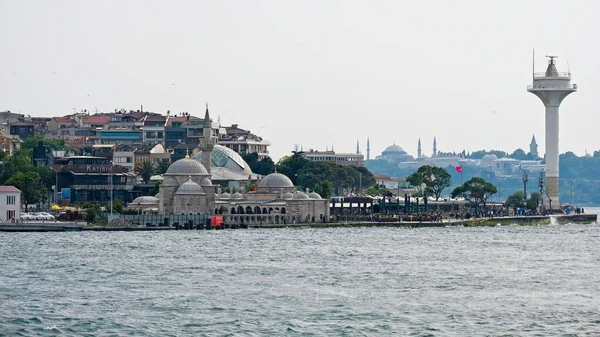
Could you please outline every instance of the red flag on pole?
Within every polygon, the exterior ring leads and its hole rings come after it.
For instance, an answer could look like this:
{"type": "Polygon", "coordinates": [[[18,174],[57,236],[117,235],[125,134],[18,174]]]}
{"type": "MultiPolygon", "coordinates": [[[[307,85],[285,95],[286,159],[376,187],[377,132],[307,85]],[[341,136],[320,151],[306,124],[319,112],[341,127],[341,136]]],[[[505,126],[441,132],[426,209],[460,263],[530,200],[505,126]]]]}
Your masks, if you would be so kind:
{"type": "Polygon", "coordinates": [[[462,166],[458,165],[460,166],[456,166],[456,170],[458,173],[462,173],[462,166]]]}

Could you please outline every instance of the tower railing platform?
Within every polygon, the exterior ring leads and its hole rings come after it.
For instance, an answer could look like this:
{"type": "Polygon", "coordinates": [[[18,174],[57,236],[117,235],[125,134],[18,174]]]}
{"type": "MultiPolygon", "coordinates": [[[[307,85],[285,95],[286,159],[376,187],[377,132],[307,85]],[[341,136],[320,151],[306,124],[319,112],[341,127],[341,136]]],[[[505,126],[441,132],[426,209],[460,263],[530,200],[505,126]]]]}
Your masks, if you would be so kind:
{"type": "Polygon", "coordinates": [[[527,88],[528,90],[539,89],[562,89],[577,90],[577,84],[553,84],[539,83],[535,83],[537,84],[528,85],[527,88]]]}
{"type": "Polygon", "coordinates": [[[568,72],[556,72],[557,76],[548,76],[547,77],[546,72],[537,72],[539,73],[534,73],[533,77],[536,78],[570,78],[571,76],[572,75],[568,72]]]}

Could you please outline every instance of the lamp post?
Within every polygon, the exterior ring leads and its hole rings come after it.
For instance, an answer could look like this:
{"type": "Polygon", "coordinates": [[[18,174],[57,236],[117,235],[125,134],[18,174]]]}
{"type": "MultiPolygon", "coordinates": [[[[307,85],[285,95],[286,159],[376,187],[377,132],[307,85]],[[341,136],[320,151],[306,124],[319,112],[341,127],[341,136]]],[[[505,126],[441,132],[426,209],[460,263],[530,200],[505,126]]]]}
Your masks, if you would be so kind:
{"type": "Polygon", "coordinates": [[[113,212],[113,173],[114,165],[112,161],[110,163],[111,167],[110,184],[110,214],[112,218],[113,212]]]}
{"type": "Polygon", "coordinates": [[[540,194],[540,207],[543,212],[543,207],[544,201],[543,203],[544,197],[544,185],[543,172],[544,171],[540,170],[540,175],[538,183],[540,194]]]}
{"type": "Polygon", "coordinates": [[[573,191],[574,181],[572,181],[574,180],[570,181],[570,202],[569,202],[572,207],[573,204],[572,198],[573,196],[573,191]]]}
{"type": "Polygon", "coordinates": [[[528,176],[526,171],[524,171],[523,174],[522,179],[524,187],[523,193],[524,191],[524,197],[526,201],[527,199],[527,192],[526,187],[528,180],[528,176]]]}

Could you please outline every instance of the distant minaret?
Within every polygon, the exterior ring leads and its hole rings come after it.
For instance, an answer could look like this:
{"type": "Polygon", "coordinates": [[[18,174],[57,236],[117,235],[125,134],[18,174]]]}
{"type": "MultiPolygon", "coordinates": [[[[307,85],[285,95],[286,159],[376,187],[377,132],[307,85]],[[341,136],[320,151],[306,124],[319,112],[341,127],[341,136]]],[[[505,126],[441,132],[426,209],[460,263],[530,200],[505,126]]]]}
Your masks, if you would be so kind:
{"type": "Polygon", "coordinates": [[[370,160],[370,140],[368,136],[367,141],[367,149],[366,147],[367,153],[367,160],[370,160]]]}
{"type": "Polygon", "coordinates": [[[420,137],[419,136],[418,142],[418,146],[417,153],[418,157],[421,157],[422,153],[422,150],[420,137]]]}
{"type": "Polygon", "coordinates": [[[538,145],[535,138],[535,135],[533,135],[531,142],[529,146],[530,150],[529,152],[530,152],[534,159],[537,158],[538,158],[538,145]]]}
{"type": "Polygon", "coordinates": [[[533,73],[533,84],[526,89],[537,96],[543,103],[545,107],[545,155],[546,161],[545,165],[546,191],[547,198],[544,199],[545,206],[555,209],[560,208],[559,193],[559,107],[564,98],[570,94],[577,91],[577,84],[571,84],[571,76],[570,71],[566,73],[558,73],[555,62],[556,56],[547,56],[549,59],[547,68],[545,73],[533,73]]]}
{"type": "Polygon", "coordinates": [[[209,113],[208,104],[206,104],[206,108],[204,120],[203,133],[203,137],[200,142],[200,148],[202,152],[202,163],[205,167],[209,174],[211,171],[211,155],[215,145],[216,139],[213,135],[212,125],[209,113]]]}
{"type": "Polygon", "coordinates": [[[360,154],[359,142],[357,139],[356,148],[356,154],[360,154]]]}
{"type": "Polygon", "coordinates": [[[436,138],[434,135],[433,146],[433,152],[432,157],[437,157],[437,145],[436,138]]]}

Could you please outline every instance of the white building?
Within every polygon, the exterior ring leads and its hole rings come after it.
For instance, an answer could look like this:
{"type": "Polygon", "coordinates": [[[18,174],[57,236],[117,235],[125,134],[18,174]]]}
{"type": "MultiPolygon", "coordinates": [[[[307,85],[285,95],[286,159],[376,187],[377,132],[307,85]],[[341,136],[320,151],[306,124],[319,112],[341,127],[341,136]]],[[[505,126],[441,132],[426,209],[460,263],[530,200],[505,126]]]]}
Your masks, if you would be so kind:
{"type": "Polygon", "coordinates": [[[335,163],[340,165],[349,166],[364,166],[364,155],[357,153],[337,153],[333,150],[329,151],[318,151],[311,149],[308,151],[302,153],[303,157],[311,161],[322,161],[335,163]]]}
{"type": "Polygon", "coordinates": [[[0,220],[5,222],[9,222],[13,219],[17,220],[20,218],[21,202],[21,191],[13,186],[0,186],[0,220]]]}

